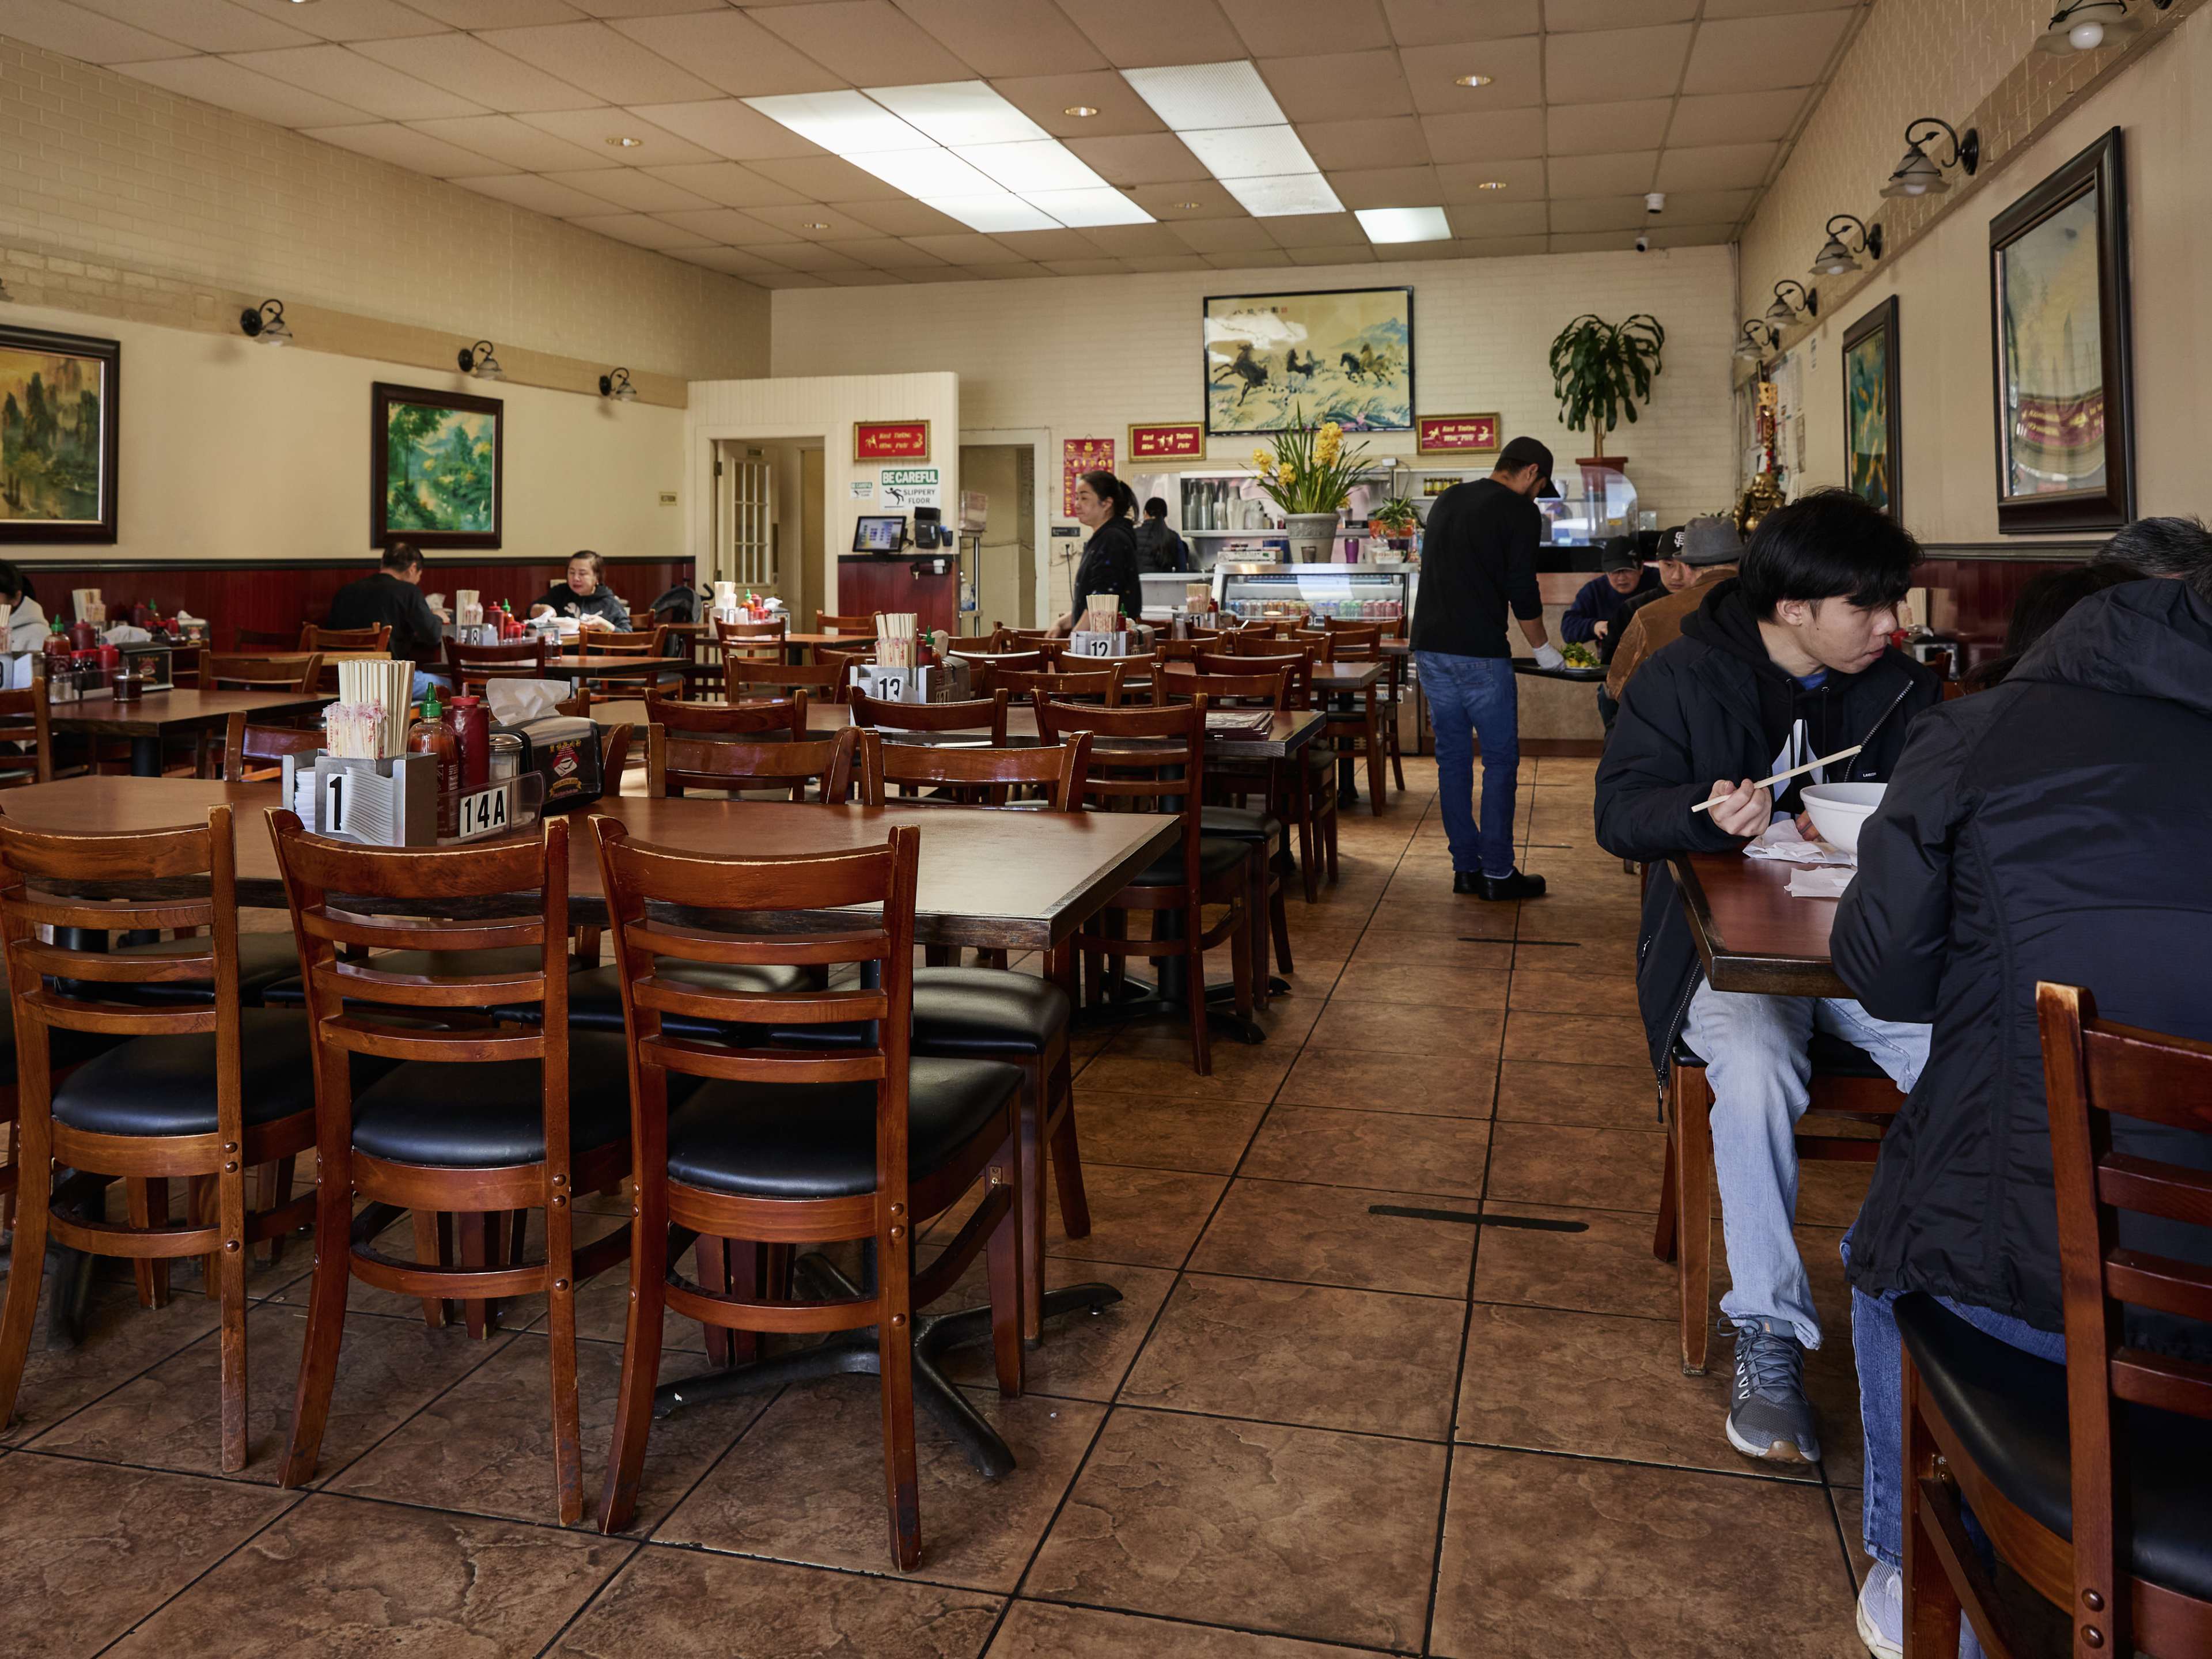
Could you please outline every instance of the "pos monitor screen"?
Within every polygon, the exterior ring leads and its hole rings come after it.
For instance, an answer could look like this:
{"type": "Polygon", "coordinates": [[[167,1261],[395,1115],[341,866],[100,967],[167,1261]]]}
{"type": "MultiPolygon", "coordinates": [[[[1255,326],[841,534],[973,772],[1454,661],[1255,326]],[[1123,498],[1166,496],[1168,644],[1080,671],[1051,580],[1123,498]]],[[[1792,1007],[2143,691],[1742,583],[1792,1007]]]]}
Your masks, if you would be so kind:
{"type": "Polygon", "coordinates": [[[902,549],[905,538],[906,519],[903,514],[860,515],[856,521],[852,548],[854,553],[896,553],[902,549]]]}

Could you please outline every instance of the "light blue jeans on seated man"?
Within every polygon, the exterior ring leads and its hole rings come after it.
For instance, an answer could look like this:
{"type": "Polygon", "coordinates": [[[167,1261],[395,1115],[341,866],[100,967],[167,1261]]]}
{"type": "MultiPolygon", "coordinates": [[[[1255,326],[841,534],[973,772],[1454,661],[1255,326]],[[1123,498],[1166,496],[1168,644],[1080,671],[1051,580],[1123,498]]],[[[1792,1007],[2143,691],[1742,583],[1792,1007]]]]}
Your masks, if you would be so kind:
{"type": "Polygon", "coordinates": [[[1731,1285],[1720,1307],[1732,1323],[1765,1319],[1787,1323],[1807,1350],[1820,1346],[1821,1334],[1808,1279],[1792,1231],[1799,1174],[1793,1129],[1809,1103],[1809,1041],[1817,1028],[1865,1050],[1903,1091],[1910,1092],[1927,1060],[1929,1026],[1875,1019],[1854,1000],[1717,992],[1700,979],[1689,1005],[1683,1039],[1707,1063],[1713,1158],[1731,1285]]]}
{"type": "Polygon", "coordinates": [[[1515,873],[1514,811],[1518,760],[1517,689],[1510,659],[1472,657],[1434,652],[1414,653],[1419,683],[1431,710],[1438,773],[1440,811],[1455,871],[1502,878],[1515,873]],[[1474,805],[1474,739],[1480,737],[1484,776],[1479,828],[1474,805]]]}
{"type": "Polygon", "coordinates": [[[434,676],[418,668],[414,672],[411,686],[411,696],[418,702],[425,697],[432,688],[435,688],[442,699],[452,696],[453,689],[450,680],[441,676],[434,676]]]}

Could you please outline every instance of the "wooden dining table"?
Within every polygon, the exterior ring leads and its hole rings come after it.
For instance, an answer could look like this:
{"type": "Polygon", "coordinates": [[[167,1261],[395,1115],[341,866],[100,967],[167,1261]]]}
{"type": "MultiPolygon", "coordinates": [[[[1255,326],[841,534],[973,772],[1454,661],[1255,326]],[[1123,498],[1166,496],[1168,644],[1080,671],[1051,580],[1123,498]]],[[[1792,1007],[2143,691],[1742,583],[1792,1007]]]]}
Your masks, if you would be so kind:
{"type": "Polygon", "coordinates": [[[1694,854],[1671,859],[1670,866],[1707,981],[1716,990],[1794,996],[1850,998],[1856,994],[1838,975],[1830,955],[1829,939],[1839,900],[1791,896],[1786,887],[1796,866],[1782,860],[1747,858],[1740,854],[1694,854]]]}
{"type": "Polygon", "coordinates": [[[50,704],[50,726],[54,732],[95,738],[127,738],[132,742],[131,772],[137,778],[158,778],[161,775],[163,741],[168,737],[191,735],[222,729],[233,714],[244,713],[249,719],[288,717],[315,712],[331,698],[324,693],[213,689],[181,688],[150,692],[123,702],[106,698],[50,704]]]}
{"type": "MultiPolygon", "coordinates": [[[[1307,747],[1321,734],[1326,717],[1318,710],[1264,711],[1272,714],[1265,730],[1209,730],[1205,747],[1208,759],[1283,760],[1307,747]]],[[[809,702],[810,736],[830,737],[852,722],[850,705],[809,702]]],[[[1027,746],[1040,743],[1035,708],[1019,703],[1008,708],[1006,735],[1009,745],[1027,746]]],[[[976,744],[985,729],[980,726],[972,732],[942,733],[885,732],[886,739],[933,743],[939,745],[976,744]]],[[[1094,751],[1114,747],[1139,750],[1146,739],[1111,740],[1094,738],[1094,751]]]]}

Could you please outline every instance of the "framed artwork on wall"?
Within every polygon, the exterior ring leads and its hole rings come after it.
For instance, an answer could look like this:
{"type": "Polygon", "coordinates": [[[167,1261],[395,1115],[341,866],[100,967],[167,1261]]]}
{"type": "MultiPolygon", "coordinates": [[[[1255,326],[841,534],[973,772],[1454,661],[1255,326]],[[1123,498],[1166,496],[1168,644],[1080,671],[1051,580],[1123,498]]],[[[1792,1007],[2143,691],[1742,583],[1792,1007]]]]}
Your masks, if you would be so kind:
{"type": "Polygon", "coordinates": [[[118,341],[16,328],[0,328],[0,544],[116,543],[118,491],[119,344],[118,341]]]}
{"type": "Polygon", "coordinates": [[[372,386],[372,546],[404,540],[422,549],[498,548],[503,538],[503,404],[499,399],[380,382],[372,386]]]}
{"type": "Polygon", "coordinates": [[[1405,431],[1413,428],[1413,289],[1400,288],[1209,297],[1203,301],[1206,429],[1208,435],[1263,434],[1285,430],[1300,422],[1338,422],[1348,431],[1405,431]]]}
{"type": "Polygon", "coordinates": [[[1997,428],[1998,529],[2004,533],[2117,529],[2134,517],[2130,287],[2121,131],[2116,126],[1990,222],[1990,272],[1997,428]]]}
{"type": "Polygon", "coordinates": [[[1846,480],[1850,489],[1894,519],[1901,520],[1899,500],[1901,446],[1900,383],[1899,362],[1898,298],[1893,295],[1848,326],[1843,337],[1843,374],[1845,400],[1846,480]]]}

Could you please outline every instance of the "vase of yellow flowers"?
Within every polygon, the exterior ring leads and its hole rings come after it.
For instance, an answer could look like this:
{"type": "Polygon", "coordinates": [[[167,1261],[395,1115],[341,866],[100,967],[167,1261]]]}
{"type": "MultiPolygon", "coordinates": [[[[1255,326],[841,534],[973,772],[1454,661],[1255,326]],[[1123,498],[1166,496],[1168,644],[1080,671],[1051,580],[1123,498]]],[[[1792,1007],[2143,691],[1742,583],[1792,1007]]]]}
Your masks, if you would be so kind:
{"type": "Polygon", "coordinates": [[[1253,459],[1261,489],[1285,515],[1292,562],[1317,562],[1330,560],[1339,527],[1339,514],[1360,471],[1363,447],[1345,447],[1341,426],[1332,421],[1309,426],[1304,422],[1302,409],[1294,407],[1292,426],[1271,436],[1269,444],[1254,450],[1253,459]]]}

